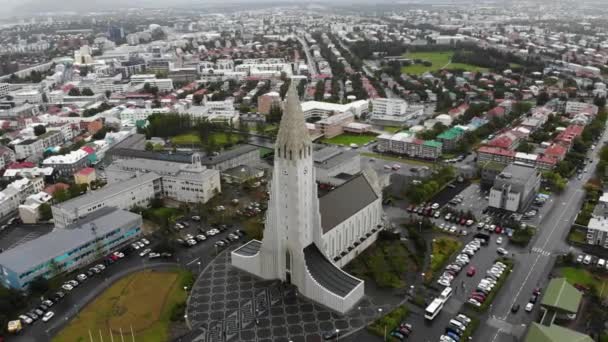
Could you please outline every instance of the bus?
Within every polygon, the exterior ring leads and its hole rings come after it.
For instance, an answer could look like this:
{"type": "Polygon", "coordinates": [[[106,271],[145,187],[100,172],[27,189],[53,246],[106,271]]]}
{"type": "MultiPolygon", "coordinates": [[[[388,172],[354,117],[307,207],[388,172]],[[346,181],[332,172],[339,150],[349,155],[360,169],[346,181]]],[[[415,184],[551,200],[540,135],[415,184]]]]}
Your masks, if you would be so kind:
{"type": "Polygon", "coordinates": [[[439,313],[442,309],[444,304],[444,301],[440,298],[435,298],[427,307],[425,310],[425,319],[429,320],[433,320],[439,313]]]}
{"type": "Polygon", "coordinates": [[[441,293],[439,297],[439,299],[443,300],[444,304],[450,298],[453,292],[451,287],[446,287],[441,293]]]}

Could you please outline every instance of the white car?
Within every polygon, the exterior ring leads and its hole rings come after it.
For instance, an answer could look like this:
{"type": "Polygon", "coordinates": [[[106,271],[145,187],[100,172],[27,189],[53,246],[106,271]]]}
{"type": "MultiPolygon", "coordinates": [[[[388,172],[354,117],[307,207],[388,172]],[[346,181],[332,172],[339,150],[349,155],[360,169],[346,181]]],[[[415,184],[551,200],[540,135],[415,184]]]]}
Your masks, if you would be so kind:
{"type": "Polygon", "coordinates": [[[433,203],[435,204],[432,204],[431,208],[434,210],[438,209],[440,206],[438,203],[433,203]]]}
{"type": "Polygon", "coordinates": [[[213,236],[217,234],[215,231],[215,229],[210,229],[212,230],[208,230],[206,233],[207,236],[213,236]]]}
{"type": "Polygon", "coordinates": [[[52,318],[54,317],[54,312],[50,311],[49,311],[45,313],[42,319],[42,321],[47,322],[52,318]]]}
{"type": "Polygon", "coordinates": [[[144,250],[139,254],[141,256],[139,257],[143,257],[145,256],[152,251],[149,248],[144,250]]]}
{"type": "Polygon", "coordinates": [[[113,255],[119,258],[124,258],[125,254],[124,256],[124,253],[120,252],[116,251],[118,252],[114,252],[113,255]]]}
{"type": "Polygon", "coordinates": [[[590,255],[585,255],[584,260],[583,258],[583,262],[585,265],[589,265],[590,264],[592,260],[592,256],[590,255]]]}
{"type": "Polygon", "coordinates": [[[144,238],[143,237],[140,241],[145,245],[146,245],[146,246],[150,244],[150,241],[144,238]]]}
{"type": "Polygon", "coordinates": [[[503,238],[499,236],[496,240],[497,245],[498,244],[502,244],[503,239],[501,239],[503,238]]]}
{"type": "Polygon", "coordinates": [[[63,284],[62,287],[63,290],[70,291],[73,289],[73,286],[69,284],[65,283],[67,284],[63,284]]]}
{"type": "Polygon", "coordinates": [[[130,245],[136,250],[140,249],[140,247],[138,243],[134,243],[130,245]]]}
{"type": "Polygon", "coordinates": [[[29,325],[29,324],[33,323],[33,320],[29,317],[25,315],[20,315],[19,317],[22,322],[24,322],[24,323],[29,325]]]}
{"type": "Polygon", "coordinates": [[[445,226],[446,226],[445,223],[441,223],[439,226],[439,229],[444,230],[445,226]]]}
{"type": "Polygon", "coordinates": [[[78,282],[79,281],[81,282],[87,279],[87,276],[84,274],[81,274],[77,275],[78,282]]]}
{"type": "Polygon", "coordinates": [[[196,240],[201,241],[205,241],[206,239],[205,235],[200,234],[195,236],[196,240]]]}
{"type": "Polygon", "coordinates": [[[527,312],[531,312],[533,310],[534,304],[530,302],[528,302],[525,307],[525,311],[527,312]]]}

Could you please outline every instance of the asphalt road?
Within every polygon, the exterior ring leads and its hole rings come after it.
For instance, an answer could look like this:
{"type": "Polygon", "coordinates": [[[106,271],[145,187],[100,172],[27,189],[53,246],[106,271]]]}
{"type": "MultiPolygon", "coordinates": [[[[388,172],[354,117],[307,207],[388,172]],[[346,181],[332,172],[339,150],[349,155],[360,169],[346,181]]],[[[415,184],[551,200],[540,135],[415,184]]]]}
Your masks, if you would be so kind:
{"type": "MultiPolygon", "coordinates": [[[[514,304],[519,304],[522,308],[528,301],[534,288],[546,286],[556,256],[567,253],[571,250],[565,240],[567,235],[584,199],[584,191],[582,187],[591,176],[597,164],[596,150],[588,152],[588,156],[592,158],[592,162],[585,167],[589,172],[584,174],[583,179],[573,178],[568,184],[563,193],[555,196],[553,205],[549,212],[543,217],[538,227],[538,232],[527,254],[525,251],[516,255],[516,264],[514,270],[493,304],[493,309],[474,337],[474,340],[494,342],[509,342],[522,337],[527,326],[535,316],[522,310],[514,314],[509,311],[514,304]]],[[[606,139],[606,134],[604,134],[597,146],[602,146],[606,139]]]]}

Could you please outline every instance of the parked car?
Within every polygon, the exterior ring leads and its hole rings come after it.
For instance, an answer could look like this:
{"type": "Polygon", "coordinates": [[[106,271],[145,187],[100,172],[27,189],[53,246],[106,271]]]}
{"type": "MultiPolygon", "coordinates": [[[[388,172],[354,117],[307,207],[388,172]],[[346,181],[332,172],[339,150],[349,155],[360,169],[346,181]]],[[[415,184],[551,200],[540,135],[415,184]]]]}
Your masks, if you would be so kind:
{"type": "Polygon", "coordinates": [[[520,305],[518,304],[514,304],[511,309],[512,314],[513,313],[517,313],[520,307],[520,305]]]}
{"type": "Polygon", "coordinates": [[[45,313],[42,319],[42,321],[47,322],[52,318],[54,317],[54,312],[50,311],[49,311],[45,313]]]}
{"type": "Polygon", "coordinates": [[[467,271],[467,276],[471,277],[475,275],[476,274],[476,270],[475,267],[471,266],[467,271]]]}
{"type": "Polygon", "coordinates": [[[502,255],[504,256],[509,254],[509,252],[505,249],[501,247],[500,246],[497,250],[497,253],[502,255]]]}
{"type": "Polygon", "coordinates": [[[526,304],[525,309],[526,312],[531,312],[533,310],[534,304],[535,303],[530,302],[526,304]]]}

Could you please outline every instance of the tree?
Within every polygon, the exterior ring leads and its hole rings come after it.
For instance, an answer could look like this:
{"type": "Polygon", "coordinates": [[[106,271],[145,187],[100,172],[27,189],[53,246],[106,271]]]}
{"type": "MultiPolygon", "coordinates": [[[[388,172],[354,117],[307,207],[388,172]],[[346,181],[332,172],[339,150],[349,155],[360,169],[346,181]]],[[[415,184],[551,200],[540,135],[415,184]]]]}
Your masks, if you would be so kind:
{"type": "Polygon", "coordinates": [[[50,285],[48,279],[47,279],[42,276],[38,276],[32,280],[29,285],[28,289],[30,293],[34,296],[41,296],[45,294],[49,291],[50,287],[50,285]]]}
{"type": "Polygon", "coordinates": [[[110,99],[109,98],[111,97],[112,93],[110,90],[106,90],[105,93],[106,98],[110,99]]]}
{"type": "Polygon", "coordinates": [[[51,219],[52,217],[52,213],[51,206],[47,203],[42,203],[39,207],[39,220],[42,221],[47,221],[51,219]]]}
{"type": "Polygon", "coordinates": [[[94,93],[90,88],[86,87],[88,88],[83,88],[81,92],[81,95],[84,96],[94,96],[94,93]]]}
{"type": "Polygon", "coordinates": [[[516,150],[519,152],[529,153],[533,151],[534,150],[534,146],[530,144],[526,141],[522,141],[518,146],[516,150]]]}
{"type": "Polygon", "coordinates": [[[100,128],[95,134],[93,134],[92,138],[95,140],[100,140],[104,139],[107,133],[107,131],[105,127],[100,128]]]}
{"type": "Polygon", "coordinates": [[[37,136],[39,136],[46,133],[46,129],[45,126],[41,125],[38,125],[34,127],[34,134],[37,136]]]}
{"type": "Polygon", "coordinates": [[[283,114],[283,112],[280,106],[275,104],[274,103],[271,107],[266,121],[269,123],[279,123],[283,114]]]}
{"type": "Polygon", "coordinates": [[[540,106],[545,105],[550,99],[549,95],[548,93],[543,91],[544,92],[540,92],[537,98],[537,105],[540,106]]]}
{"type": "Polygon", "coordinates": [[[154,148],[154,144],[152,142],[148,141],[149,142],[146,142],[145,146],[145,150],[148,151],[152,151],[154,148]]]}
{"type": "Polygon", "coordinates": [[[74,87],[75,88],[70,89],[68,93],[69,96],[81,96],[81,92],[80,91],[78,88],[74,87]]]}

